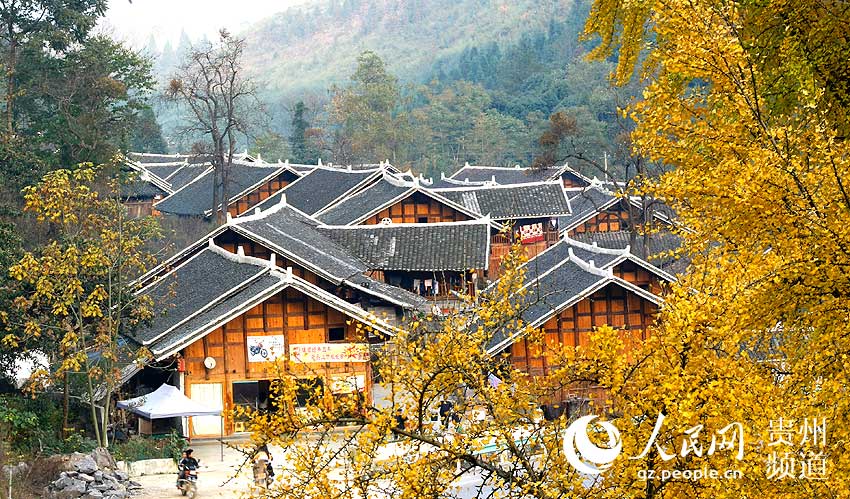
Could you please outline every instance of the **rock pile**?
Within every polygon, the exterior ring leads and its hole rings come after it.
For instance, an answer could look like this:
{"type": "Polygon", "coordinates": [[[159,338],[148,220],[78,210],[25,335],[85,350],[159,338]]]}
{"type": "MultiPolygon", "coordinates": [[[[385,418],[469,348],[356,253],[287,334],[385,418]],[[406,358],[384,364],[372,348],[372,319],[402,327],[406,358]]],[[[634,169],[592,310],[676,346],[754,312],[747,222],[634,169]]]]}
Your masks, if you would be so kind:
{"type": "Polygon", "coordinates": [[[129,479],[129,475],[122,471],[116,470],[114,461],[104,449],[97,449],[90,454],[83,454],[77,453],[67,456],[67,460],[63,462],[63,469],[58,478],[45,487],[43,497],[47,499],[124,499],[141,492],[141,485],[129,479]]]}

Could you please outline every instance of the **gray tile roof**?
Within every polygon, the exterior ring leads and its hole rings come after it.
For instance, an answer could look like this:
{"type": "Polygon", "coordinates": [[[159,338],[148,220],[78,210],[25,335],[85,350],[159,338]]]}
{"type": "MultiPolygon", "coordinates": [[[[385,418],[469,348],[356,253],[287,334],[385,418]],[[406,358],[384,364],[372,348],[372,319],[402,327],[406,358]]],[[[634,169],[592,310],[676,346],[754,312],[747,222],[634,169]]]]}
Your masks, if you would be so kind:
{"type": "Polygon", "coordinates": [[[144,169],[152,173],[162,179],[166,181],[184,166],[186,166],[185,162],[176,164],[172,163],[167,164],[147,164],[141,165],[144,169]]]}
{"type": "Polygon", "coordinates": [[[315,168],[277,194],[269,198],[259,205],[264,210],[277,204],[285,194],[287,204],[293,206],[307,214],[312,215],[369,181],[377,177],[379,169],[361,170],[324,167],[315,167],[315,168]]]}
{"type": "Polygon", "coordinates": [[[590,219],[595,215],[605,209],[615,204],[619,198],[613,194],[593,186],[571,194],[570,201],[572,212],[569,216],[565,216],[559,217],[559,222],[558,226],[560,231],[569,230],[578,226],[590,219]]]}
{"type": "Polygon", "coordinates": [[[241,217],[233,220],[232,228],[235,232],[266,242],[265,246],[274,246],[270,249],[286,255],[334,283],[338,284],[354,275],[369,271],[367,264],[356,258],[331,239],[315,229],[317,223],[290,207],[284,205],[257,216],[241,217]]]}
{"type": "Polygon", "coordinates": [[[269,269],[251,265],[239,265],[215,252],[208,249],[204,249],[165,277],[142,291],[142,294],[149,296],[154,300],[154,309],[160,313],[148,324],[137,329],[129,336],[139,343],[148,344],[164,332],[192,317],[209,305],[237,290],[266,273],[269,269]]]}
{"type": "MultiPolygon", "coordinates": [[[[157,359],[165,358],[284,289],[292,287],[354,318],[368,321],[384,332],[390,332],[391,326],[379,319],[374,320],[366,310],[335,295],[264,260],[232,254],[219,247],[210,245],[169,273],[163,279],[140,291],[154,300],[156,308],[163,311],[127,337],[132,340],[149,348],[157,359]]],[[[363,290],[371,288],[374,294],[385,292],[384,287],[393,288],[382,283],[373,283],[368,277],[362,276],[353,284],[363,290]]]]}
{"type": "MultiPolygon", "coordinates": [[[[612,277],[607,277],[601,272],[591,272],[567,258],[554,267],[545,268],[532,265],[527,267],[526,282],[528,289],[526,296],[513,298],[521,308],[520,316],[524,322],[536,327],[544,323],[572,301],[577,299],[588,290],[600,287],[612,277]]],[[[495,332],[488,343],[488,351],[494,352],[502,349],[515,340],[516,331],[502,329],[495,332]]],[[[495,287],[491,285],[484,293],[490,292],[495,287]]]]}
{"type": "Polygon", "coordinates": [[[532,168],[481,166],[471,166],[467,164],[449,177],[452,179],[460,181],[468,180],[471,182],[482,182],[495,180],[496,183],[504,185],[509,184],[534,183],[551,180],[559,177],[563,168],[544,168],[540,169],[532,168]]]}
{"type": "Polygon", "coordinates": [[[406,290],[385,284],[363,275],[370,270],[369,265],[350,252],[331,238],[317,229],[317,222],[289,206],[281,204],[261,214],[233,219],[229,227],[236,232],[299,264],[318,275],[337,285],[353,284],[361,288],[363,292],[406,308],[421,308],[425,302],[423,298],[406,290]]]}
{"type": "Polygon", "coordinates": [[[136,179],[121,186],[121,193],[122,197],[142,199],[151,199],[157,196],[164,198],[169,194],[166,191],[147,181],[139,179],[136,179]]]}
{"type": "MultiPolygon", "coordinates": [[[[649,234],[645,260],[670,274],[678,274],[684,272],[689,262],[688,258],[672,253],[681,247],[681,238],[677,235],[668,231],[662,231],[649,234]]],[[[644,259],[644,235],[638,235],[633,239],[635,243],[631,244],[631,231],[613,231],[611,232],[590,232],[578,233],[572,236],[573,239],[589,244],[595,243],[604,248],[622,249],[629,247],[632,254],[644,259]]]]}
{"type": "MultiPolygon", "coordinates": [[[[526,271],[525,279],[527,294],[521,298],[516,298],[521,305],[521,316],[524,322],[534,327],[541,325],[565,308],[587,297],[591,293],[611,283],[625,288],[657,303],[662,302],[660,298],[628,282],[613,275],[612,268],[628,258],[646,267],[646,263],[635,260],[626,252],[619,249],[593,248],[584,243],[573,240],[562,240],[526,263],[524,267],[526,271]]],[[[497,331],[489,342],[487,350],[494,351],[500,350],[509,344],[514,339],[510,335],[516,333],[511,331],[497,331]]],[[[494,283],[483,292],[485,295],[494,289],[494,283]]],[[[647,265],[648,270],[658,270],[647,265]]]]}
{"type": "Polygon", "coordinates": [[[415,187],[397,185],[383,178],[354,195],[342,200],[321,213],[317,214],[317,218],[324,223],[330,225],[346,225],[358,222],[376,213],[394,201],[416,191],[415,187]]]}
{"type": "Polygon", "coordinates": [[[487,268],[490,232],[490,225],[485,221],[477,221],[473,223],[468,222],[425,224],[396,224],[342,227],[320,226],[318,230],[364,261],[371,269],[413,271],[461,271],[487,268]]]}
{"type": "Polygon", "coordinates": [[[484,215],[489,214],[494,220],[499,220],[570,215],[571,210],[567,195],[559,181],[536,183],[440,190],[436,192],[450,200],[465,207],[469,210],[484,215]]]}
{"type": "MultiPolygon", "coordinates": [[[[211,170],[189,183],[155,205],[156,209],[162,212],[178,215],[195,216],[203,216],[212,211],[213,176],[211,170]]],[[[282,173],[286,168],[278,166],[250,166],[238,164],[232,164],[229,170],[228,192],[231,201],[238,199],[243,192],[268,180],[282,173]]]]}
{"type": "Polygon", "coordinates": [[[167,177],[164,179],[171,185],[173,190],[178,190],[190,183],[212,167],[208,164],[198,164],[196,165],[185,165],[174,171],[167,177]]]}
{"type": "MultiPolygon", "coordinates": [[[[266,299],[283,288],[280,278],[271,272],[265,272],[250,283],[234,290],[224,298],[213,305],[193,315],[178,327],[151,343],[148,347],[156,357],[161,355],[176,347],[185,341],[187,333],[200,331],[204,334],[217,327],[223,322],[220,318],[231,316],[252,307],[266,299]]],[[[195,285],[202,286],[206,284],[202,281],[195,281],[195,285]]]]}
{"type": "Polygon", "coordinates": [[[450,177],[445,177],[443,173],[440,179],[431,179],[431,184],[426,186],[431,189],[457,189],[473,187],[483,187],[489,185],[495,185],[490,181],[476,181],[474,182],[467,179],[466,181],[453,179],[450,177]]]}

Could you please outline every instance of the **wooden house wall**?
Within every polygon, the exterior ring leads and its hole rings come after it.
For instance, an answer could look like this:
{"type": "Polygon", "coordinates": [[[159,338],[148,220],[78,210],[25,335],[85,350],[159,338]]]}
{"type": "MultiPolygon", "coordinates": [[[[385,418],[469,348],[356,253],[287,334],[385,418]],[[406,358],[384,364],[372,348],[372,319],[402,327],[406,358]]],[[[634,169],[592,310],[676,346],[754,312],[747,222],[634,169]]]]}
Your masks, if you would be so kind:
{"type": "MultiPolygon", "coordinates": [[[[542,343],[523,338],[514,343],[510,348],[510,361],[515,368],[536,376],[545,376],[558,366],[553,365],[551,356],[546,354],[547,344],[551,348],[557,345],[564,345],[572,347],[589,345],[591,332],[597,327],[605,325],[622,330],[621,337],[628,351],[633,346],[646,339],[650,327],[658,310],[657,305],[615,284],[609,284],[589,297],[560,312],[545,323],[542,328],[543,334],[542,343]]],[[[555,400],[564,400],[576,396],[594,399],[601,398],[605,394],[596,387],[586,385],[573,387],[555,396],[555,400]]]]}
{"type": "Polygon", "coordinates": [[[453,222],[470,220],[470,217],[434,199],[420,193],[416,192],[364,221],[361,225],[380,224],[383,218],[390,218],[395,223],[422,223],[453,222]]]}
{"type": "Polygon", "coordinates": [[[543,224],[543,240],[520,244],[528,259],[532,259],[561,240],[557,227],[553,228],[550,222],[550,217],[539,217],[514,221],[509,233],[492,231],[490,238],[490,251],[487,277],[492,280],[497,279],[501,274],[501,261],[510,251],[514,242],[520,239],[520,226],[538,223],[543,224]]]}
{"type": "Polygon", "coordinates": [[[613,274],[639,287],[656,295],[662,295],[665,288],[663,280],[654,274],[637,265],[636,263],[629,261],[625,261],[614,267],[613,274]]]}
{"type": "Polygon", "coordinates": [[[571,230],[570,234],[589,232],[612,232],[628,229],[629,212],[618,205],[616,205],[598,214],[583,224],[571,230]]]}
{"type": "MultiPolygon", "coordinates": [[[[276,295],[191,344],[182,353],[185,363],[185,383],[187,396],[191,396],[193,384],[221,383],[224,411],[233,410],[233,383],[240,381],[270,380],[278,377],[277,367],[271,363],[248,362],[247,336],[261,336],[284,335],[286,352],[294,344],[329,343],[328,332],[330,328],[345,327],[345,340],[339,343],[367,342],[364,338],[360,338],[354,321],[349,319],[342,313],[296,290],[288,289],[276,295]],[[214,357],[217,365],[212,369],[206,369],[203,363],[206,357],[214,357]]],[[[300,377],[322,377],[326,387],[334,376],[365,375],[367,401],[371,383],[369,363],[328,362],[317,364],[305,364],[289,360],[285,354],[278,364],[285,374],[300,377]]],[[[226,434],[234,433],[234,422],[226,414],[224,430],[226,434]]]]}
{"type": "Polygon", "coordinates": [[[278,192],[284,188],[296,178],[294,174],[288,171],[284,171],[279,175],[262,185],[258,188],[246,194],[228,205],[228,212],[231,216],[235,217],[243,214],[264,200],[278,192]]]}
{"type": "Polygon", "coordinates": [[[149,199],[131,199],[123,203],[127,211],[129,217],[134,218],[139,218],[158,214],[159,212],[153,208],[154,202],[158,202],[160,199],[147,198],[149,199]]]}

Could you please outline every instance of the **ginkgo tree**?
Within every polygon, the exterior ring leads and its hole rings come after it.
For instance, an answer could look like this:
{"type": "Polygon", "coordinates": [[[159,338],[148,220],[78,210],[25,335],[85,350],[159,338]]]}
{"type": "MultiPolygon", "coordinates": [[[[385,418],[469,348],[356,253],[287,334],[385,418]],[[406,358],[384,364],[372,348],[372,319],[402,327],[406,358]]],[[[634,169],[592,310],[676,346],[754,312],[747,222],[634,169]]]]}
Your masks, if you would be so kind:
{"type": "MultiPolygon", "coordinates": [[[[775,405],[772,419],[762,421],[764,445],[769,452],[762,469],[751,475],[763,478],[759,484],[731,480],[729,489],[718,490],[716,498],[758,494],[767,497],[848,497],[846,476],[850,468],[847,388],[850,382],[846,366],[850,340],[846,332],[850,306],[850,199],[847,188],[850,177],[850,74],[847,63],[850,58],[850,7],[846,2],[660,1],[635,2],[596,0],[584,34],[599,43],[593,55],[601,59],[617,52],[616,78],[621,84],[635,77],[648,80],[643,99],[624,111],[637,123],[631,138],[636,151],[673,168],[656,183],[655,192],[672,204],[679,214],[686,251],[694,256],[691,268],[665,306],[664,329],[678,329],[684,342],[699,339],[692,352],[715,349],[721,359],[740,357],[740,366],[769,368],[773,375],[763,389],[741,395],[730,391],[728,402],[753,415],[775,405]]],[[[716,410],[704,404],[699,413],[716,410]]]]}
{"type": "Polygon", "coordinates": [[[47,353],[54,363],[49,372],[39,372],[34,375],[34,390],[61,383],[65,397],[65,414],[64,427],[68,427],[68,398],[71,390],[89,405],[96,439],[100,445],[108,446],[106,431],[111,397],[120,379],[120,369],[133,359],[131,353],[120,346],[119,335],[140,321],[153,316],[152,303],[144,297],[136,296],[134,279],[154,263],[154,255],[147,250],[146,243],[159,234],[158,224],[151,217],[130,219],[121,201],[121,178],[105,175],[105,168],[84,164],[74,169],[56,170],[45,175],[41,182],[24,190],[25,211],[33,214],[36,221],[49,226],[51,239],[37,251],[25,253],[21,259],[9,268],[9,273],[20,285],[19,295],[9,313],[4,314],[7,332],[1,340],[8,346],[28,344],[32,338],[48,338],[57,348],[47,353]],[[82,388],[71,386],[78,381],[82,388]]]}
{"type": "MultiPolygon", "coordinates": [[[[330,431],[341,420],[330,401],[321,397],[304,411],[283,410],[253,415],[254,442],[282,445],[286,472],[260,497],[448,497],[465,476],[478,480],[462,494],[482,497],[739,498],[838,498],[850,496],[845,478],[850,467],[847,388],[848,318],[850,223],[848,124],[848,6],[842,2],[621,1],[597,0],[591,12],[585,35],[599,42],[595,57],[618,56],[617,80],[647,79],[643,99],[624,111],[637,124],[631,138],[635,152],[672,167],[655,185],[655,192],[677,209],[692,267],[669,290],[656,327],[646,341],[627,350],[618,330],[600,327],[583,348],[571,349],[545,344],[553,369],[548,377],[531,377],[483,351],[490,337],[506,330],[541,340],[518,319],[521,267],[510,263],[492,299],[483,299],[434,326],[414,321],[394,339],[377,371],[393,390],[390,407],[364,407],[361,416],[343,420],[354,424],[345,434],[330,431]],[[591,426],[584,435],[599,448],[620,451],[600,475],[578,473],[568,461],[570,427],[564,419],[540,420],[532,408],[560,389],[589,381],[605,390],[609,399],[589,410],[620,430],[620,441],[602,426],[591,426]],[[437,430],[426,424],[427,414],[448,394],[453,394],[462,416],[457,433],[437,430]],[[504,463],[487,455],[494,449],[505,456],[504,463]],[[494,372],[502,383],[489,382],[494,372]]],[[[275,384],[279,399],[292,401],[298,383],[283,373],[275,384]]]]}
{"type": "Polygon", "coordinates": [[[764,454],[752,445],[762,437],[763,424],[777,414],[777,390],[771,366],[728,351],[741,349],[731,341],[722,342],[702,331],[687,334],[658,324],[644,343],[633,345],[623,339],[629,335],[606,325],[589,334],[585,346],[574,348],[545,341],[541,332],[522,321],[523,312],[546,298],[526,283],[523,251],[518,247],[504,259],[504,272],[497,283],[449,316],[410,320],[382,349],[375,364],[376,375],[389,394],[373,405],[362,399],[355,410],[343,409],[317,385],[310,404],[296,409],[300,381],[280,367],[272,384],[274,411],[239,410],[239,417],[249,417],[253,447],[284,448],[274,462],[282,467],[270,488],[256,490],[255,497],[361,498],[366,497],[502,497],[511,498],[608,497],[612,498],[713,497],[763,484],[764,454]],[[546,356],[550,370],[547,376],[536,376],[515,367],[507,356],[490,350],[496,338],[524,335],[536,351],[546,356]],[[560,417],[544,418],[540,405],[563,400],[566,393],[590,385],[607,396],[560,417]],[[725,481],[661,480],[662,475],[679,473],[692,478],[694,470],[706,468],[742,473],[733,486],[725,481]],[[446,399],[454,403],[438,424],[432,421],[446,399]],[[579,415],[591,417],[590,424],[576,429],[574,425],[579,415]],[[605,457],[594,462],[591,450],[605,457]]]}

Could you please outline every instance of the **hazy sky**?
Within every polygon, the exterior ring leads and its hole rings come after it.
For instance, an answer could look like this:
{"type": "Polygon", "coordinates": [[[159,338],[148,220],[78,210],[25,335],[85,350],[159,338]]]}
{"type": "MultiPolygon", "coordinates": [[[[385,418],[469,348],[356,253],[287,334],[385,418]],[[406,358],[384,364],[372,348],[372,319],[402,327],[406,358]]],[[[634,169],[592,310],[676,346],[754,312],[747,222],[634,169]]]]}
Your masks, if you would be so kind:
{"type": "Polygon", "coordinates": [[[194,41],[205,34],[212,39],[221,27],[225,27],[234,32],[241,31],[254,22],[284,10],[289,6],[306,3],[312,0],[135,0],[131,3],[127,0],[109,0],[109,8],[106,18],[101,24],[104,29],[112,31],[115,38],[126,41],[139,48],[144,45],[152,33],[160,47],[168,40],[175,44],[183,28],[194,41]]]}

